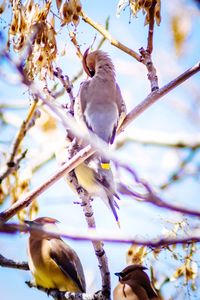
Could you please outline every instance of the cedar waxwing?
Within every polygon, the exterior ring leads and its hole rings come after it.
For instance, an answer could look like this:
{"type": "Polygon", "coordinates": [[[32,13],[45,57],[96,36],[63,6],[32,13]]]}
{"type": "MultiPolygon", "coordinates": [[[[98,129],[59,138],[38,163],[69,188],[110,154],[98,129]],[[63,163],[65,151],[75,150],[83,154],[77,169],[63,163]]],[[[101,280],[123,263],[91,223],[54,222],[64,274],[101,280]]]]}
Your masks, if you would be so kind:
{"type": "Polygon", "coordinates": [[[115,288],[113,294],[113,299],[116,300],[159,300],[158,296],[151,285],[151,284],[150,280],[148,276],[144,271],[147,268],[141,265],[130,265],[118,273],[114,274],[119,277],[119,282],[117,286],[115,288]]]}
{"type": "Polygon", "coordinates": [[[100,162],[98,158],[94,158],[85,162],[76,167],[74,171],[79,184],[81,186],[86,190],[91,197],[98,197],[102,199],[107,206],[112,212],[119,226],[118,214],[117,216],[116,207],[119,208],[114,198],[120,199],[116,192],[114,183],[113,176],[111,169],[104,169],[100,166],[100,162]]]}
{"type": "MultiPolygon", "coordinates": [[[[116,192],[116,187],[114,182],[112,170],[110,169],[103,169],[100,162],[99,158],[95,156],[91,156],[93,157],[89,158],[83,163],[77,166],[74,170],[78,183],[82,188],[84,188],[91,197],[98,197],[102,199],[106,205],[112,212],[119,226],[119,222],[117,213],[116,208],[119,208],[114,198],[120,199],[116,192]]],[[[70,142],[66,139],[66,144],[58,149],[55,154],[58,164],[62,165],[62,164],[66,162],[69,156],[68,147],[70,142]]],[[[72,190],[76,192],[70,182],[70,177],[66,174],[66,180],[72,190]]]]}
{"type": "MultiPolygon", "coordinates": [[[[91,131],[97,135],[104,141],[109,144],[113,143],[118,126],[121,124],[126,114],[126,107],[119,87],[115,79],[115,71],[113,63],[107,54],[101,50],[97,50],[88,54],[89,49],[87,49],[83,57],[83,67],[85,71],[91,78],[85,81],[81,84],[79,94],[75,101],[74,111],[76,120],[87,126],[91,131]]],[[[107,169],[110,167],[109,162],[106,158],[101,158],[102,163],[101,167],[107,169]]]]}
{"type": "MultiPolygon", "coordinates": [[[[85,276],[84,278],[83,268],[79,258],[74,250],[67,245],[60,237],[51,236],[51,234],[34,231],[34,227],[30,232],[30,235],[28,245],[28,262],[31,273],[32,272],[36,285],[40,286],[46,289],[58,289],[59,291],[82,292],[86,292],[85,276]]],[[[41,227],[46,230],[51,230],[56,228],[56,224],[58,221],[52,218],[46,217],[41,217],[43,218],[38,218],[33,221],[24,221],[31,226],[43,226],[41,227]]]]}

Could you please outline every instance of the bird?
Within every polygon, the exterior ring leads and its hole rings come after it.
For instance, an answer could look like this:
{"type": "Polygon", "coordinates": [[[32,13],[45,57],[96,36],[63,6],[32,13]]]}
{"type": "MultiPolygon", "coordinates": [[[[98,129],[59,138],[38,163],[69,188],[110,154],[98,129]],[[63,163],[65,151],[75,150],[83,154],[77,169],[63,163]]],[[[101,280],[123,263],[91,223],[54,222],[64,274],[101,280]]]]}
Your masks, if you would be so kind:
{"type": "MultiPolygon", "coordinates": [[[[116,191],[116,187],[111,168],[107,169],[101,168],[101,164],[100,160],[97,156],[93,155],[93,156],[89,158],[82,163],[77,166],[74,170],[75,175],[77,179],[78,184],[92,197],[97,197],[101,198],[106,205],[111,211],[116,221],[118,226],[120,226],[119,219],[117,212],[117,210],[119,207],[116,200],[121,200],[116,191]]],[[[71,146],[70,144],[70,140],[66,138],[65,142],[57,148],[55,154],[58,165],[63,165],[70,157],[69,150],[71,146]]],[[[76,193],[77,193],[74,187],[71,183],[71,176],[67,174],[65,177],[66,181],[71,189],[76,193]]]]}
{"type": "Polygon", "coordinates": [[[91,197],[98,197],[102,199],[106,205],[112,212],[115,219],[119,227],[120,225],[118,215],[116,209],[120,209],[115,199],[121,200],[116,192],[115,182],[114,184],[113,174],[111,169],[105,169],[101,168],[101,163],[97,157],[93,157],[92,159],[89,159],[85,162],[77,166],[74,170],[77,179],[80,186],[86,190],[91,197]]]}
{"type": "Polygon", "coordinates": [[[144,271],[147,268],[141,265],[133,264],[128,266],[120,272],[119,273],[115,273],[115,275],[119,277],[119,282],[115,288],[113,292],[113,299],[116,300],[158,300],[160,299],[155,291],[151,285],[151,284],[150,280],[148,276],[144,271]]]}
{"type": "Polygon", "coordinates": [[[38,227],[47,230],[54,230],[57,228],[56,223],[59,222],[55,219],[50,217],[41,217],[31,221],[26,220],[25,223],[29,225],[31,229],[27,247],[28,264],[36,285],[48,290],[51,289],[56,289],[60,291],[81,292],[86,292],[86,284],[82,265],[78,256],[74,250],[62,240],[60,236],[56,237],[49,233],[33,230],[38,227]]]}
{"type": "MultiPolygon", "coordinates": [[[[115,69],[112,61],[106,52],[99,50],[94,51],[89,53],[89,48],[84,53],[82,62],[84,70],[89,77],[89,79],[84,81],[80,86],[79,93],[75,100],[74,111],[74,115],[76,120],[95,134],[109,145],[113,143],[116,135],[117,128],[119,127],[126,115],[126,106],[115,78],[115,69]]],[[[110,169],[110,163],[108,159],[102,156],[101,159],[101,167],[105,169],[110,169]]]]}

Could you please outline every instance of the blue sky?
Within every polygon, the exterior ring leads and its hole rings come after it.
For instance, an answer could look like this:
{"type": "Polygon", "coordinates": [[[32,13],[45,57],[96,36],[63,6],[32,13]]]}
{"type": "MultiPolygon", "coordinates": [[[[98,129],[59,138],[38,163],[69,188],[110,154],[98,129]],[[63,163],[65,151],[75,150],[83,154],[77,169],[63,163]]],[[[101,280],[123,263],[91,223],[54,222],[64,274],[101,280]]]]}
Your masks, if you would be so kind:
{"type": "MultiPolygon", "coordinates": [[[[160,86],[165,84],[198,61],[200,44],[199,33],[200,17],[196,16],[190,19],[191,30],[187,38],[184,55],[177,58],[174,48],[170,25],[170,16],[174,13],[183,13],[184,5],[189,5],[190,10],[196,9],[191,1],[176,0],[176,1],[162,1],[162,21],[160,27],[155,26],[155,37],[153,58],[158,74],[160,86]]],[[[199,91],[199,73],[193,78],[170,93],[140,116],[123,134],[134,133],[134,128],[142,128],[147,131],[156,130],[172,133],[184,132],[194,134],[199,131],[199,126],[179,110],[175,110],[174,103],[180,103],[191,106],[191,84],[199,91]]],[[[146,46],[147,28],[143,26],[144,18],[141,13],[129,23],[129,14],[128,9],[121,13],[120,19],[116,17],[116,1],[86,0],[82,2],[85,11],[88,15],[99,23],[104,24],[106,17],[110,15],[110,31],[112,36],[136,51],[142,46],[146,46]]],[[[177,167],[179,156],[187,155],[186,151],[180,153],[167,148],[146,147],[133,143],[119,151],[119,156],[134,167],[141,176],[155,186],[161,183],[177,167]],[[169,163],[165,162],[169,159],[169,163]]],[[[162,233],[163,229],[166,225],[165,220],[177,220],[181,216],[167,211],[163,211],[148,204],[139,203],[133,200],[123,198],[120,203],[119,215],[121,220],[121,230],[141,237],[150,238],[162,233]]],[[[150,93],[150,86],[147,79],[145,67],[124,53],[105,42],[102,49],[109,53],[115,65],[117,78],[129,111],[150,93]]],[[[40,206],[39,216],[51,216],[60,220],[63,225],[78,228],[85,228],[85,222],[83,218],[81,208],[71,202],[78,200],[62,179],[38,198],[40,206]]],[[[29,289],[23,281],[32,279],[29,272],[17,271],[0,267],[0,282],[1,294],[5,300],[18,299],[24,300],[47,299],[46,295],[34,289],[29,289]]],[[[195,179],[187,178],[162,193],[163,198],[175,202],[194,206],[200,209],[198,202],[199,188],[199,182],[195,179]]],[[[80,257],[87,275],[89,286],[89,292],[100,287],[100,280],[97,263],[90,243],[66,241],[75,249],[80,257]]],[[[80,64],[75,54],[75,50],[69,40],[67,30],[63,29],[57,36],[59,53],[66,45],[66,55],[57,61],[57,65],[63,68],[63,73],[72,77],[80,68],[80,64]]],[[[0,235],[0,245],[1,253],[7,257],[17,260],[26,260],[26,249],[27,235],[21,234],[16,236],[0,235]]],[[[125,257],[129,245],[113,244],[106,243],[105,248],[108,256],[111,273],[121,270],[126,264],[125,257]]],[[[27,100],[28,96],[26,88],[8,84],[0,77],[0,103],[27,100]]],[[[93,205],[98,229],[118,230],[110,213],[101,201],[95,200],[93,205]]],[[[77,37],[83,51],[91,44],[96,33],[88,25],[81,21],[77,31],[77,37]]],[[[35,187],[56,169],[57,165],[54,160],[34,174],[31,188],[35,187]]],[[[16,128],[6,130],[3,126],[0,130],[0,140],[8,140],[16,133],[16,128]]],[[[25,114],[26,110],[20,112],[9,110],[21,120],[25,114]]],[[[7,65],[1,63],[0,68],[14,75],[14,71],[9,69],[7,65]]],[[[162,272],[172,271],[170,267],[166,270],[162,258],[162,272]]],[[[74,86],[74,94],[78,92],[80,80],[74,86]]],[[[112,287],[116,284],[117,278],[112,274],[112,287]]],[[[166,297],[170,296],[170,289],[165,288],[166,297]]],[[[3,14],[2,18],[9,22],[9,16],[3,14]]],[[[1,149],[7,149],[7,144],[1,144],[1,149]]],[[[5,209],[8,205],[8,200],[1,208],[5,209]]],[[[30,148],[29,137],[25,143],[30,148]]],[[[64,139],[64,133],[61,129],[61,135],[64,139]]],[[[199,163],[199,155],[197,155],[197,163],[199,163]]],[[[1,22],[0,27],[5,24],[1,22]]],[[[100,39],[99,34],[96,41],[100,39]]]]}

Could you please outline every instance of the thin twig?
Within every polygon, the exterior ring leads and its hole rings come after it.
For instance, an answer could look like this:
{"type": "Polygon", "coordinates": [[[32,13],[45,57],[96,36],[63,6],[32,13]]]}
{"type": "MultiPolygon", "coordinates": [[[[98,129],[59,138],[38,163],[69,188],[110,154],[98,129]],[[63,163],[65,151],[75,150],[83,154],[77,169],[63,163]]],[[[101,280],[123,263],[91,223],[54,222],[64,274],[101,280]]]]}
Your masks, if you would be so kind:
{"type": "Polygon", "coordinates": [[[151,6],[149,10],[149,27],[148,34],[147,45],[147,49],[146,49],[149,53],[150,54],[152,53],[153,49],[153,40],[154,26],[155,20],[154,22],[154,17],[155,7],[157,0],[153,0],[151,6]]]}
{"type": "Polygon", "coordinates": [[[143,58],[143,62],[145,65],[148,71],[147,76],[150,82],[151,86],[151,92],[155,91],[159,89],[158,82],[157,74],[156,69],[153,64],[151,54],[146,50],[142,47],[139,50],[143,58]]]}
{"type": "Polygon", "coordinates": [[[57,67],[56,70],[55,72],[54,70],[54,75],[60,80],[64,88],[68,94],[69,95],[70,103],[68,110],[72,113],[72,115],[74,114],[73,110],[74,106],[75,98],[73,94],[72,87],[73,89],[73,86],[69,79],[70,78],[66,75],[63,75],[61,69],[57,67]]]}
{"type": "Polygon", "coordinates": [[[195,150],[192,149],[188,155],[181,161],[179,166],[178,166],[177,170],[176,170],[170,175],[168,180],[159,187],[163,190],[169,187],[172,183],[174,183],[183,178],[184,174],[184,170],[185,168],[192,160],[197,153],[197,151],[194,151],[198,148],[195,148],[195,150]]]}
{"type": "Polygon", "coordinates": [[[12,268],[14,269],[25,270],[25,271],[29,270],[29,267],[27,262],[16,262],[10,259],[8,259],[2,255],[0,253],[0,266],[3,267],[12,268]]]}
{"type": "Polygon", "coordinates": [[[131,197],[132,198],[138,199],[142,202],[150,203],[158,207],[172,211],[185,214],[189,216],[194,216],[199,218],[200,216],[200,211],[184,208],[180,206],[175,205],[168,203],[153,193],[140,194],[132,190],[123,184],[120,184],[119,186],[119,190],[121,193],[131,197]]]}
{"type": "Polygon", "coordinates": [[[21,161],[22,160],[25,158],[27,151],[26,149],[22,154],[17,157],[13,163],[13,161],[11,162],[7,162],[6,166],[2,168],[1,172],[0,173],[0,185],[4,179],[18,169],[21,161]]]}
{"type": "Polygon", "coordinates": [[[80,229],[73,230],[73,232],[67,229],[63,231],[59,230],[44,230],[44,227],[40,226],[35,227],[33,226],[28,228],[27,225],[11,223],[7,223],[1,224],[0,222],[0,233],[13,234],[20,232],[26,232],[32,230],[49,234],[56,237],[61,237],[72,240],[79,241],[101,241],[115,243],[119,243],[141,245],[150,247],[155,248],[163,246],[166,246],[178,244],[186,244],[191,243],[200,242],[199,229],[195,230],[189,234],[189,232],[186,236],[168,237],[164,238],[159,236],[155,238],[147,239],[138,239],[135,235],[122,233],[122,232],[111,231],[107,230],[103,232],[100,232],[93,229],[87,229],[87,232],[81,232],[80,229]]]}
{"type": "Polygon", "coordinates": [[[8,175],[9,175],[13,173],[19,166],[20,161],[25,157],[27,151],[23,152],[17,160],[15,160],[15,158],[17,154],[22,141],[28,131],[30,122],[34,114],[37,104],[37,103],[35,100],[31,105],[28,111],[28,113],[25,120],[22,122],[21,126],[18,131],[15,139],[13,143],[12,148],[8,157],[6,161],[5,167],[3,169],[0,174],[0,184],[4,178],[5,179],[8,175]]]}
{"type": "Polygon", "coordinates": [[[143,62],[145,65],[148,71],[148,72],[147,76],[150,82],[151,86],[151,92],[152,92],[159,89],[158,84],[157,72],[152,60],[153,44],[154,22],[155,24],[154,17],[155,6],[157,2],[157,0],[153,0],[149,9],[149,26],[147,42],[147,47],[145,51],[143,48],[143,47],[139,49],[140,53],[143,58],[143,62]]]}
{"type": "Polygon", "coordinates": [[[46,289],[40,286],[37,286],[33,283],[29,281],[27,281],[26,284],[27,284],[29,288],[36,288],[41,291],[45,292],[48,296],[50,296],[54,298],[54,300],[104,300],[103,296],[98,292],[94,294],[89,294],[77,292],[62,292],[56,289],[46,289]]]}

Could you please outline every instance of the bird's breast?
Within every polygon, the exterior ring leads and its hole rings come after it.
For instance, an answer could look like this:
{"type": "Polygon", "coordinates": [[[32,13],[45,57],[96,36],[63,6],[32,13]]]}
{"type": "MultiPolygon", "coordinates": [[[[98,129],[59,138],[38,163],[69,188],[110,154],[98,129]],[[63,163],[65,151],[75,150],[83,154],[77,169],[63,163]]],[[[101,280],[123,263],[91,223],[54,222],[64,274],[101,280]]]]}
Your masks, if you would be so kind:
{"type": "Polygon", "coordinates": [[[119,282],[115,288],[113,292],[113,299],[116,300],[140,300],[137,296],[132,290],[130,286],[126,284],[122,284],[119,282]]]}
{"type": "Polygon", "coordinates": [[[28,251],[29,263],[29,267],[34,277],[36,285],[43,287],[48,289],[55,288],[61,291],[73,291],[75,292],[79,291],[78,287],[70,278],[65,275],[56,263],[50,256],[50,252],[49,241],[46,239],[39,240],[41,241],[36,240],[31,241],[28,251]]]}

